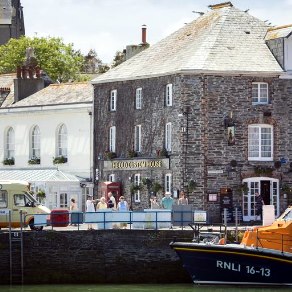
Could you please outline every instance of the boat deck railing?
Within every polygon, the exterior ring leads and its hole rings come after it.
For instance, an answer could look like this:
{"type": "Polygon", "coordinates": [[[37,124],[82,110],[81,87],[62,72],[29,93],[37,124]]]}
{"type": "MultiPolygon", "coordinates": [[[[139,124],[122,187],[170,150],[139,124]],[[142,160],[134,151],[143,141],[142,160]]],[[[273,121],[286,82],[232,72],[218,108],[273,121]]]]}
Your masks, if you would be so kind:
{"type": "Polygon", "coordinates": [[[276,249],[280,250],[283,254],[285,251],[291,252],[292,246],[292,236],[288,234],[284,234],[280,232],[273,231],[269,231],[269,235],[267,237],[267,233],[261,236],[261,232],[257,229],[256,236],[256,243],[255,248],[263,248],[267,247],[267,242],[269,246],[273,245],[275,249],[276,249]],[[288,246],[288,251],[287,249],[288,246]]]}
{"type": "Polygon", "coordinates": [[[198,223],[190,223],[189,225],[194,231],[194,235],[193,242],[204,242],[217,243],[223,238],[226,243],[227,237],[227,225],[223,224],[214,224],[200,223],[196,222],[198,223]]]}

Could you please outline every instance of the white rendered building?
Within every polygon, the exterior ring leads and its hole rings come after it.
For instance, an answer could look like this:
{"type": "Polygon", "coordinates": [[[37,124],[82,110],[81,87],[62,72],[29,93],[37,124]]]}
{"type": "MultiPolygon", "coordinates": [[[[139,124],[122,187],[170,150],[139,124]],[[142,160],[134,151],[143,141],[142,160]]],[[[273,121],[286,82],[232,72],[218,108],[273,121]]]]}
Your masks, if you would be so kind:
{"type": "MultiPolygon", "coordinates": [[[[93,93],[91,83],[80,83],[53,84],[19,101],[13,91],[13,87],[2,104],[0,111],[0,179],[16,179],[25,180],[31,182],[31,188],[36,196],[39,192],[45,192],[44,204],[51,209],[69,207],[71,198],[75,198],[80,211],[84,211],[84,205],[87,194],[92,194],[93,190],[92,165],[92,103],[93,93]]],[[[20,82],[27,82],[22,78],[20,82]]],[[[13,79],[15,83],[19,79],[13,79]]]]}

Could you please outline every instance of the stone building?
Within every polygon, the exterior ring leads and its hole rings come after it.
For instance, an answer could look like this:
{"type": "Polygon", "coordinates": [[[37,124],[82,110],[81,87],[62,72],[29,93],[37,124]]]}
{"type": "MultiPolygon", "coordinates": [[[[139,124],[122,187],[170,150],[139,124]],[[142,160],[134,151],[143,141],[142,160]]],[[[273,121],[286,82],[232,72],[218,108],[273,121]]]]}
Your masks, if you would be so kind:
{"type": "Polygon", "coordinates": [[[18,38],[25,35],[25,30],[24,23],[23,12],[20,0],[0,0],[0,45],[4,45],[8,42],[10,38],[18,38]]]}
{"type": "MultiPolygon", "coordinates": [[[[230,2],[209,6],[209,11],[156,44],[92,81],[94,89],[94,168],[99,182],[111,180],[120,182],[125,196],[135,209],[148,208],[151,191],[157,191],[161,185],[163,191],[170,191],[176,199],[180,190],[184,189],[188,194],[190,203],[197,209],[206,210],[209,218],[213,221],[221,221],[223,208],[228,210],[228,216],[233,217],[234,207],[238,207],[244,221],[257,220],[255,213],[255,193],[260,192],[266,204],[275,206],[275,217],[291,202],[292,164],[291,128],[292,124],[292,54],[292,26],[280,27],[270,27],[264,22],[234,7],[230,2]]],[[[163,192],[159,191],[159,199],[163,192]]]]}

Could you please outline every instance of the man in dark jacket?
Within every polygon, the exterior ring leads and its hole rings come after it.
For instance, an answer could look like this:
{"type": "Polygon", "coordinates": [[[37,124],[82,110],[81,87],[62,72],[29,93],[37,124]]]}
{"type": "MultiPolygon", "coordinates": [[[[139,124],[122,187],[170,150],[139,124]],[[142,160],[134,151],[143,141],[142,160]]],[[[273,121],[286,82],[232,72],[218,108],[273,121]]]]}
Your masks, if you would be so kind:
{"type": "Polygon", "coordinates": [[[259,216],[260,216],[260,219],[258,220],[260,220],[264,219],[262,218],[263,210],[264,201],[261,195],[257,192],[255,194],[255,204],[256,214],[254,215],[259,216]]]}

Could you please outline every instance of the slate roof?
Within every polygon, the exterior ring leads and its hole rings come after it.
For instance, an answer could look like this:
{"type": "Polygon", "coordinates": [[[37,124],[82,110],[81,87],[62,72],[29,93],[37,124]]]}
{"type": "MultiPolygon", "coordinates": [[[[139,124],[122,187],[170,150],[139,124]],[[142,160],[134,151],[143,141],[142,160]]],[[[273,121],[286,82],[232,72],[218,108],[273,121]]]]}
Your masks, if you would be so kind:
{"type": "Polygon", "coordinates": [[[81,82],[79,83],[70,83],[52,84],[20,101],[14,104],[11,104],[10,107],[31,106],[51,105],[66,104],[92,102],[93,100],[93,89],[92,85],[88,82],[81,82]]]}
{"type": "Polygon", "coordinates": [[[268,40],[280,38],[289,37],[292,33],[292,24],[289,25],[277,27],[269,28],[265,39],[268,40]]]}
{"type": "Polygon", "coordinates": [[[14,81],[13,81],[16,77],[16,73],[11,73],[7,74],[0,74],[0,88],[10,88],[10,92],[5,99],[1,107],[4,107],[10,105],[12,102],[13,104],[14,96],[14,81]]]}
{"type": "Polygon", "coordinates": [[[112,82],[116,81],[143,78],[192,71],[190,72],[207,73],[217,72],[226,73],[246,73],[265,72],[269,74],[280,74],[283,70],[278,63],[265,43],[265,36],[269,27],[266,23],[250,15],[246,12],[240,10],[227,3],[211,10],[154,45],[100,76],[92,80],[92,84],[112,82]]]}

